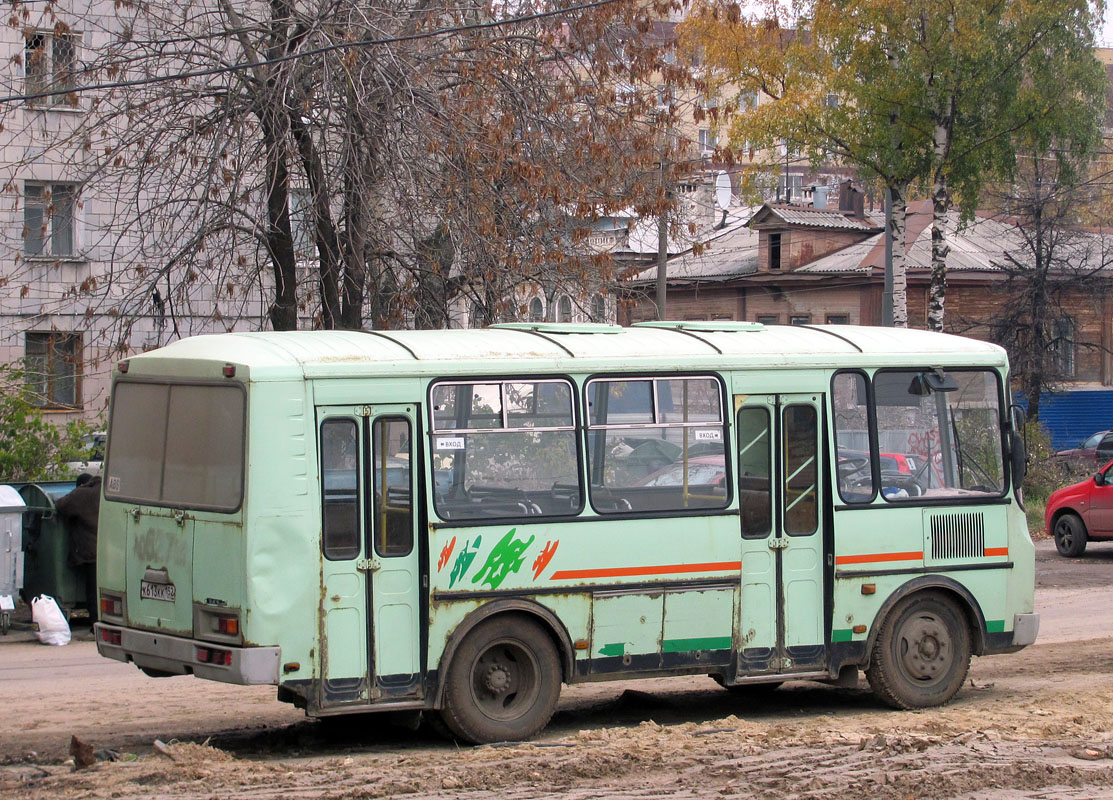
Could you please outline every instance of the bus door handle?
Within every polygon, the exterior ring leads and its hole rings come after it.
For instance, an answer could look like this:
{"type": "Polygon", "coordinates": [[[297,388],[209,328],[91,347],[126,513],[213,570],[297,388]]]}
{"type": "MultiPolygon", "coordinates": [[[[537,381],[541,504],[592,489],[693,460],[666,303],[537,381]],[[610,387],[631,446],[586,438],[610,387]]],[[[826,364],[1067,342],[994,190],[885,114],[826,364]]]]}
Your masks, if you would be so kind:
{"type": "Polygon", "coordinates": [[[382,561],[378,558],[362,558],[357,560],[355,566],[357,571],[366,572],[374,572],[382,568],[382,561]]]}
{"type": "Polygon", "coordinates": [[[773,537],[768,540],[768,547],[774,550],[781,549],[785,549],[789,546],[790,540],[786,537],[773,537]]]}

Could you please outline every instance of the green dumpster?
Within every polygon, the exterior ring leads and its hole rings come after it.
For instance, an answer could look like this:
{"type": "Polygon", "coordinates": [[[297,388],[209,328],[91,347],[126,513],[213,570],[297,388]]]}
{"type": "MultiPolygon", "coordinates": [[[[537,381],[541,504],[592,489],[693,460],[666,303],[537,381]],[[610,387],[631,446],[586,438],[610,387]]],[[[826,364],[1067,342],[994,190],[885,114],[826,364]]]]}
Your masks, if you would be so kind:
{"type": "Polygon", "coordinates": [[[56,502],[77,486],[73,481],[22,484],[18,490],[27,506],[23,518],[24,582],[21,594],[26,603],[39,594],[51,595],[65,612],[86,607],[85,576],[81,569],[72,567],[67,563],[70,550],[69,533],[55,509],[56,502]]]}

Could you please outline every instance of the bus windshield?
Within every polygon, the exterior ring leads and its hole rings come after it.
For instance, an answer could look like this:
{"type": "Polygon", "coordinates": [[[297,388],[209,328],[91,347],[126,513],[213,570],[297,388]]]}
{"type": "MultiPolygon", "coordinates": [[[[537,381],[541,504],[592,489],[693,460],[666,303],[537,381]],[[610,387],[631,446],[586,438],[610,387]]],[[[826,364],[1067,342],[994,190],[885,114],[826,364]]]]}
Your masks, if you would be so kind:
{"type": "Polygon", "coordinates": [[[105,497],[150,505],[234,512],[240,505],[243,492],[243,469],[245,394],[239,386],[145,383],[120,381],[114,389],[105,486],[105,497]]]}

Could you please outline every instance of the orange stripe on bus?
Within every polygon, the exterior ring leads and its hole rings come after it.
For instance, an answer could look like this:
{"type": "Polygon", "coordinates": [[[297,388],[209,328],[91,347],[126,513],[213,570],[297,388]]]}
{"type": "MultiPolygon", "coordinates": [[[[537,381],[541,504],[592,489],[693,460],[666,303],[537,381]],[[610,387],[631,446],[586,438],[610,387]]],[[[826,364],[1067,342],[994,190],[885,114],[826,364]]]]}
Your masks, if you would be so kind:
{"type": "Polygon", "coordinates": [[[585,579],[598,578],[642,576],[700,572],[731,571],[741,571],[741,561],[708,563],[698,564],[682,564],[651,566],[556,571],[551,576],[550,580],[585,579]]]}
{"type": "Polygon", "coordinates": [[[855,555],[840,556],[836,558],[836,564],[854,564],[899,561],[922,560],[923,556],[923,551],[918,552],[888,553],[877,554],[855,555]]]}
{"type": "Polygon", "coordinates": [[[988,557],[993,556],[1008,556],[1008,547],[1002,547],[998,548],[986,548],[984,551],[984,556],[988,557]]]}

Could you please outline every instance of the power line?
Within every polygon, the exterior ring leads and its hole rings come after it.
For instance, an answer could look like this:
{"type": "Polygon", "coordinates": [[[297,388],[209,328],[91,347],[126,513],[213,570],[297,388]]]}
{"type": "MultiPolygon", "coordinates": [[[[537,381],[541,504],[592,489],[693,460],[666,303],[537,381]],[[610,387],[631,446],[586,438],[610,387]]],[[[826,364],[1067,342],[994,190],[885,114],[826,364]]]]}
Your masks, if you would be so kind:
{"type": "Polygon", "coordinates": [[[30,94],[0,96],[0,103],[28,101],[92,91],[141,86],[200,77],[208,77],[282,63],[326,53],[356,48],[368,47],[423,40],[441,36],[510,26],[532,21],[603,7],[624,0],[597,0],[591,2],[565,8],[488,22],[435,30],[405,36],[337,43],[306,51],[254,62],[133,80],[98,84],[30,94]]]}

